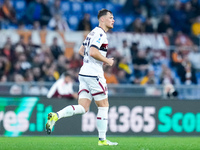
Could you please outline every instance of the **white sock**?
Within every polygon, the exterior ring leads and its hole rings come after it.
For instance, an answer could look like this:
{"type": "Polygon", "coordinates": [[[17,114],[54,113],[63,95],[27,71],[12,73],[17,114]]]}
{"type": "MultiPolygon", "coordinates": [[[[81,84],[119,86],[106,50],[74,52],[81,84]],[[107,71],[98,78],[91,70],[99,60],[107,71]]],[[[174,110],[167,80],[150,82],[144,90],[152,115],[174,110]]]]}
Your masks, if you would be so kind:
{"type": "Polygon", "coordinates": [[[85,110],[83,106],[81,105],[70,105],[57,112],[59,120],[60,119],[64,117],[68,117],[78,114],[84,114],[85,112],[85,110]]]}
{"type": "Polygon", "coordinates": [[[106,138],[107,127],[108,121],[108,107],[98,107],[97,120],[96,119],[97,124],[97,128],[99,135],[99,140],[105,140],[106,138]]]}

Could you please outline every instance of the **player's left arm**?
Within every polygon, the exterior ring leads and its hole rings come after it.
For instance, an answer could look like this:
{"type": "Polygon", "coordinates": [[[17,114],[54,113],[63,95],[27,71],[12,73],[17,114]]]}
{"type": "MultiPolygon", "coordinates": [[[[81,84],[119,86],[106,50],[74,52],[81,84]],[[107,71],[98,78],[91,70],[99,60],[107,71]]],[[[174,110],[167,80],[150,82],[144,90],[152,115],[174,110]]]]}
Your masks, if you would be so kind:
{"type": "Polygon", "coordinates": [[[84,46],[82,44],[79,50],[79,54],[84,57],[84,46]]]}
{"type": "Polygon", "coordinates": [[[89,51],[90,56],[97,60],[104,62],[104,63],[110,65],[108,66],[112,66],[114,62],[114,58],[108,58],[103,56],[96,47],[90,47],[90,53],[89,51]]]}

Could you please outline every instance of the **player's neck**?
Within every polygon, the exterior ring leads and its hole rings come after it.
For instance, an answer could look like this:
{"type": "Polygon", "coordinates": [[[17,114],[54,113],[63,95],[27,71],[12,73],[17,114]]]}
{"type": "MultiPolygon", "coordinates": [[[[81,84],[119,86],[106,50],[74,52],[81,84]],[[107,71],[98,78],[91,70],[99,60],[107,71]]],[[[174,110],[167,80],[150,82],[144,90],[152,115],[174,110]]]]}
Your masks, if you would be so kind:
{"type": "Polygon", "coordinates": [[[99,24],[99,27],[103,29],[105,33],[106,32],[109,30],[106,26],[104,26],[99,24]]]}

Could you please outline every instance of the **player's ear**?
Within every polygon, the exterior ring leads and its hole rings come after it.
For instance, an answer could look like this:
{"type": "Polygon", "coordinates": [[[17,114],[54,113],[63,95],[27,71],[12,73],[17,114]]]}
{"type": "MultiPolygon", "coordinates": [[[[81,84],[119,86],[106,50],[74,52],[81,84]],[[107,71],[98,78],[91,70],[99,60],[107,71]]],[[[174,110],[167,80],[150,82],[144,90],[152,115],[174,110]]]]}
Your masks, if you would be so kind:
{"type": "Polygon", "coordinates": [[[101,22],[104,22],[105,18],[106,17],[102,16],[99,18],[101,22]]]}

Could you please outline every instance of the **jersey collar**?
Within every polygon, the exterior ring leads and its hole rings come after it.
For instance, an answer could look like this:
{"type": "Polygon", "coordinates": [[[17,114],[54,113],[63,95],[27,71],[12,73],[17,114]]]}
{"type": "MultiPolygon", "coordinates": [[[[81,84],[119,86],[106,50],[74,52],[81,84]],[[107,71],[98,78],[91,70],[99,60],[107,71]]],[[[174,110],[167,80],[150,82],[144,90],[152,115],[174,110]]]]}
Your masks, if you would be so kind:
{"type": "Polygon", "coordinates": [[[100,28],[106,33],[103,28],[102,28],[98,26],[98,28],[100,28]]]}

